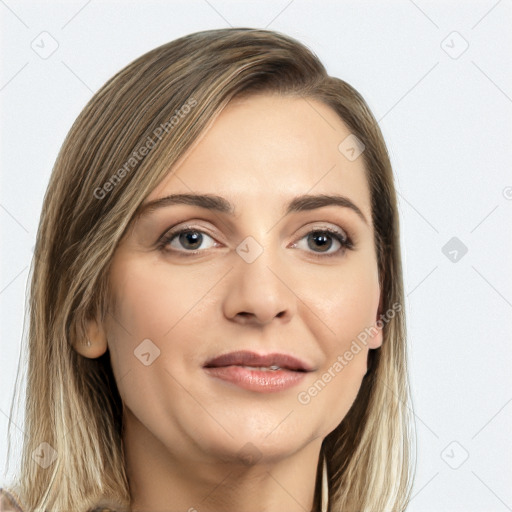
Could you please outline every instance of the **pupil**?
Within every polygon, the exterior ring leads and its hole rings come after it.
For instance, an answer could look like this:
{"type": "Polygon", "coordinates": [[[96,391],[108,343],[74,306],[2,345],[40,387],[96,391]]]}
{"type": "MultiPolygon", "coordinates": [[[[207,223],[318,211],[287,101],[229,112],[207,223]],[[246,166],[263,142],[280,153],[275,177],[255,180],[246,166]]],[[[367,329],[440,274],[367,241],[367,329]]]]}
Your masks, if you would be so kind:
{"type": "MultiPolygon", "coordinates": [[[[317,249],[319,244],[319,246],[325,246],[327,243],[328,247],[325,249],[327,250],[329,249],[332,243],[329,236],[325,234],[319,234],[315,235],[312,235],[312,239],[313,237],[317,242],[317,249]]],[[[314,247],[311,247],[311,243],[309,247],[314,249],[314,247]]]]}
{"type": "Polygon", "coordinates": [[[186,248],[187,246],[192,249],[196,249],[196,246],[190,247],[189,244],[190,241],[193,246],[194,242],[197,246],[201,246],[202,236],[200,233],[191,231],[184,233],[180,234],[180,241],[186,248]]]}

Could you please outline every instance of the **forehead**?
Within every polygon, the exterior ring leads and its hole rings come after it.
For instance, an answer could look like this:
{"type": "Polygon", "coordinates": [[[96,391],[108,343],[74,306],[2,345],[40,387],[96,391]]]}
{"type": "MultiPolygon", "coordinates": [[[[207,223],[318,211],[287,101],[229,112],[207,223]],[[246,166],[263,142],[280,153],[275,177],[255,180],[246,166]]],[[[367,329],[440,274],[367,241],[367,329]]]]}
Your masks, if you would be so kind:
{"type": "Polygon", "coordinates": [[[188,153],[182,157],[163,180],[151,193],[145,203],[173,193],[214,193],[225,197],[235,204],[236,211],[243,209],[244,202],[251,201],[267,207],[287,202],[293,197],[305,194],[341,194],[355,201],[367,218],[371,220],[370,197],[363,156],[350,161],[338,147],[352,132],[336,113],[328,106],[314,99],[262,94],[232,100],[188,153]]]}

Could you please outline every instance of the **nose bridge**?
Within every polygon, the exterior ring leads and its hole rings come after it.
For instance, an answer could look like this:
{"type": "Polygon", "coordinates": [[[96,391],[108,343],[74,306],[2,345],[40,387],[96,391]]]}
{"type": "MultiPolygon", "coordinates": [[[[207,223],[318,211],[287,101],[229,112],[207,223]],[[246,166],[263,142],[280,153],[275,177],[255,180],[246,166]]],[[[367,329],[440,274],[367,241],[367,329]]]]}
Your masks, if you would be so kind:
{"type": "Polygon", "coordinates": [[[237,246],[232,276],[225,303],[226,315],[232,318],[240,314],[244,317],[250,316],[256,321],[267,323],[277,316],[281,318],[293,314],[295,296],[286,284],[285,264],[281,256],[281,247],[273,240],[274,236],[268,235],[261,243],[251,236],[247,237],[237,246]]]}

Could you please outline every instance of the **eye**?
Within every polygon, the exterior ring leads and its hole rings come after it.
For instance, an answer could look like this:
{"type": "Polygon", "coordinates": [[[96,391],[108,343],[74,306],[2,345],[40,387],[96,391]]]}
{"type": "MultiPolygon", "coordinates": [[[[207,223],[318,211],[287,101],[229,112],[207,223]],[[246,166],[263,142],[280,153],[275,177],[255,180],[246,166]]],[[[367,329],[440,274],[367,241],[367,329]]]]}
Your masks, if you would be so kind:
{"type": "Polygon", "coordinates": [[[354,246],[350,238],[340,231],[328,228],[319,228],[308,232],[305,236],[300,239],[298,243],[293,244],[292,247],[305,248],[299,244],[304,240],[306,240],[306,247],[314,251],[314,257],[328,257],[341,255],[347,250],[351,250],[354,246]]]}
{"type": "Polygon", "coordinates": [[[189,227],[168,232],[163,236],[159,243],[158,247],[163,251],[188,252],[194,253],[196,251],[201,247],[205,239],[211,239],[214,243],[206,247],[202,247],[202,249],[207,249],[213,247],[215,244],[213,238],[204,232],[198,229],[189,227]]]}
{"type": "MultiPolygon", "coordinates": [[[[310,231],[297,242],[291,245],[292,248],[298,248],[303,249],[309,252],[308,249],[312,250],[314,257],[325,257],[340,256],[344,254],[346,250],[352,250],[354,246],[350,238],[342,232],[331,228],[318,228],[310,231]],[[305,248],[303,243],[306,239],[305,248]]],[[[213,247],[217,244],[210,235],[199,229],[188,226],[187,227],[166,232],[158,243],[158,248],[164,252],[172,252],[181,253],[180,256],[189,256],[213,247]],[[210,244],[205,247],[203,245],[205,241],[211,240],[210,244]]]]}

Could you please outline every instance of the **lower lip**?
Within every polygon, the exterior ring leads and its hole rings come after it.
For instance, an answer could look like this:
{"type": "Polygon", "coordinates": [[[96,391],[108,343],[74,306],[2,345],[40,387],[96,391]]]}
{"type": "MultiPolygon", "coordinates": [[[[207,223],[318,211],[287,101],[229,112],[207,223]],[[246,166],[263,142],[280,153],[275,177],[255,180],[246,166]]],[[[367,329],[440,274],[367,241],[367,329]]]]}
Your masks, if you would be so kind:
{"type": "Polygon", "coordinates": [[[266,393],[283,391],[293,387],[303,380],[307,372],[302,372],[283,369],[277,370],[266,370],[251,369],[240,366],[227,366],[225,367],[219,367],[203,368],[209,375],[234,384],[244,389],[266,393]]]}

